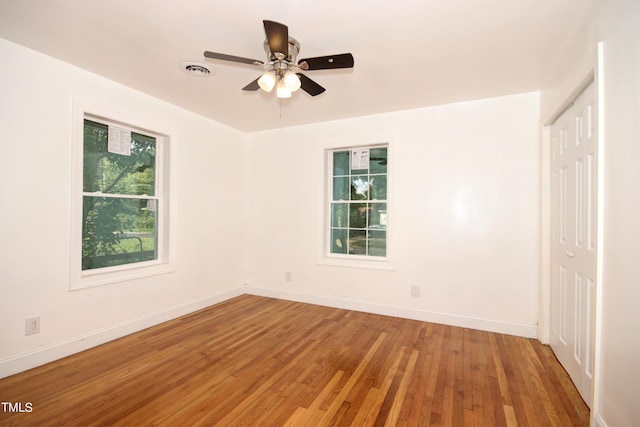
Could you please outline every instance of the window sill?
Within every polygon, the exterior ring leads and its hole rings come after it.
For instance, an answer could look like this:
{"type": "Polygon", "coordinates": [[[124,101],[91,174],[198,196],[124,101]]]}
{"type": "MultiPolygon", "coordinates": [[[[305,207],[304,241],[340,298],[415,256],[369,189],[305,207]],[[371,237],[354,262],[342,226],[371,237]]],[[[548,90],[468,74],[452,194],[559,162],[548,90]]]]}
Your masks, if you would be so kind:
{"type": "Polygon", "coordinates": [[[338,267],[376,270],[391,271],[395,271],[394,267],[391,263],[388,258],[380,259],[360,258],[329,256],[324,256],[318,261],[318,265],[322,265],[338,267]]]}
{"type": "Polygon", "coordinates": [[[143,266],[137,266],[133,268],[120,269],[109,271],[96,271],[86,272],[72,279],[70,285],[70,290],[72,291],[121,282],[143,278],[147,277],[172,273],[176,271],[175,265],[168,263],[154,263],[153,265],[143,266]]]}

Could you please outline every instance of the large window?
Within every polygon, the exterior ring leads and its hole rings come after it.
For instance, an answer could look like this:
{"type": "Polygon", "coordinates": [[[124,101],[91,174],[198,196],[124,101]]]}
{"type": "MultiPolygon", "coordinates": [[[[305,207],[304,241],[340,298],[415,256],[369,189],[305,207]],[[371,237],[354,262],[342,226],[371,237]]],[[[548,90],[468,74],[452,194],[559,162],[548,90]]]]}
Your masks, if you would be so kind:
{"type": "Polygon", "coordinates": [[[328,214],[329,218],[328,243],[327,248],[330,256],[371,257],[382,259],[387,258],[387,218],[388,214],[387,191],[387,168],[388,150],[387,146],[374,146],[332,150],[329,154],[329,169],[330,173],[328,214]]]}
{"type": "Polygon", "coordinates": [[[156,148],[157,142],[155,137],[91,120],[84,119],[83,170],[82,247],[82,270],[86,270],[152,260],[157,260],[158,220],[159,193],[156,188],[157,176],[156,148]]]}
{"type": "Polygon", "coordinates": [[[90,114],[83,114],[81,144],[77,149],[76,162],[77,201],[74,208],[74,241],[72,245],[73,272],[72,289],[131,278],[133,270],[137,276],[157,273],[157,266],[168,263],[169,212],[167,176],[168,172],[168,160],[165,154],[169,139],[164,135],[144,130],[90,114]]]}

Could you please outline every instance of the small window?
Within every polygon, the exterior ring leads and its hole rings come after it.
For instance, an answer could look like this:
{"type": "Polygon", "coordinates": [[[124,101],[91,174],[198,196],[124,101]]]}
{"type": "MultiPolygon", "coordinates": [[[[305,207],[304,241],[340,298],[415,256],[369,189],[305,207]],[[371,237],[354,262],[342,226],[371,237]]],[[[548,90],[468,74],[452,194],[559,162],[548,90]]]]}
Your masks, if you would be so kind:
{"type": "Polygon", "coordinates": [[[77,147],[76,166],[76,200],[73,217],[75,234],[72,246],[72,289],[117,281],[158,273],[158,266],[167,266],[169,257],[169,227],[168,160],[165,154],[168,143],[168,136],[140,129],[104,118],[84,113],[82,120],[82,132],[81,147],[77,147]]]}
{"type": "Polygon", "coordinates": [[[328,252],[330,256],[371,257],[384,260],[387,256],[387,225],[388,209],[387,170],[388,150],[387,146],[376,146],[374,147],[361,147],[333,150],[329,152],[329,190],[330,200],[328,204],[328,252]]]}

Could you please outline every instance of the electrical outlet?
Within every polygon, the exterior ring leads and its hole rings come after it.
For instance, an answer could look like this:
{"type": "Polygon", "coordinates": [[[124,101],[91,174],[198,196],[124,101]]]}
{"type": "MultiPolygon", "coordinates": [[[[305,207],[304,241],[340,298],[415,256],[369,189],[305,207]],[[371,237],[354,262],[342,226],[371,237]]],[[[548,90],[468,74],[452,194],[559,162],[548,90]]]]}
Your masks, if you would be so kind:
{"type": "Polygon", "coordinates": [[[292,273],[290,272],[285,272],[285,281],[287,282],[291,282],[292,280],[292,273]]]}
{"type": "Polygon", "coordinates": [[[25,319],[25,334],[26,336],[40,333],[40,330],[41,320],[39,316],[35,317],[33,317],[25,319]]]}
{"type": "Polygon", "coordinates": [[[412,285],[411,288],[411,296],[414,297],[420,297],[420,287],[416,285],[412,285]]]}

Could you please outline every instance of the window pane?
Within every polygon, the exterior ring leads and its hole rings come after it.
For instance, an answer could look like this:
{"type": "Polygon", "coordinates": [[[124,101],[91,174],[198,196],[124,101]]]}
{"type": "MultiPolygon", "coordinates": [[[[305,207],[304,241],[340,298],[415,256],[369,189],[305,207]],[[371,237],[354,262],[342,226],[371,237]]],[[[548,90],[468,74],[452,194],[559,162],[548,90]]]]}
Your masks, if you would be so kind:
{"type": "Polygon", "coordinates": [[[370,151],[369,168],[371,174],[380,173],[387,173],[387,148],[372,148],[370,151]]]}
{"type": "Polygon", "coordinates": [[[386,256],[386,231],[374,230],[376,231],[369,231],[368,250],[368,255],[373,256],[386,256]]]}
{"type": "Polygon", "coordinates": [[[366,255],[366,231],[362,230],[349,230],[349,254],[358,255],[366,255]]]}
{"type": "Polygon", "coordinates": [[[333,200],[349,200],[350,188],[349,182],[350,182],[348,177],[333,178],[333,200]]]}
{"type": "Polygon", "coordinates": [[[350,151],[341,151],[339,152],[333,152],[333,176],[345,175],[349,175],[349,161],[350,151]]]}
{"type": "Polygon", "coordinates": [[[348,227],[348,204],[344,203],[338,204],[332,204],[331,209],[331,227],[337,227],[344,228],[348,227]]]}
{"type": "Polygon", "coordinates": [[[387,219],[387,203],[375,203],[370,205],[369,214],[369,229],[386,229],[387,219]]]}
{"type": "Polygon", "coordinates": [[[83,192],[101,192],[109,194],[146,195],[155,195],[155,138],[131,132],[131,155],[125,155],[108,152],[108,126],[103,124],[85,120],[84,133],[83,182],[83,192]]]}
{"type": "Polygon", "coordinates": [[[387,175],[378,175],[370,177],[369,193],[371,200],[386,200],[387,196],[387,175]]]}
{"type": "Polygon", "coordinates": [[[82,269],[84,270],[125,264],[157,259],[157,228],[156,199],[129,199],[112,197],[104,198],[85,196],[83,200],[82,260],[82,269]]]}
{"type": "Polygon", "coordinates": [[[348,245],[347,239],[347,235],[348,231],[345,229],[331,229],[331,253],[339,253],[346,254],[348,245]]]}
{"type": "Polygon", "coordinates": [[[349,228],[366,228],[367,210],[367,203],[351,203],[350,206],[350,217],[349,228]]]}
{"type": "Polygon", "coordinates": [[[366,175],[351,178],[351,200],[367,200],[369,196],[369,191],[370,183],[366,175]]]}

